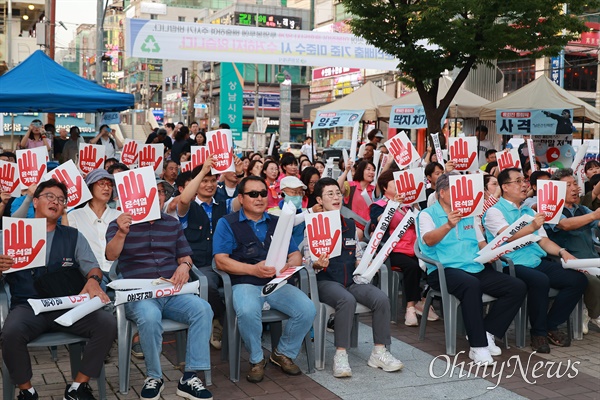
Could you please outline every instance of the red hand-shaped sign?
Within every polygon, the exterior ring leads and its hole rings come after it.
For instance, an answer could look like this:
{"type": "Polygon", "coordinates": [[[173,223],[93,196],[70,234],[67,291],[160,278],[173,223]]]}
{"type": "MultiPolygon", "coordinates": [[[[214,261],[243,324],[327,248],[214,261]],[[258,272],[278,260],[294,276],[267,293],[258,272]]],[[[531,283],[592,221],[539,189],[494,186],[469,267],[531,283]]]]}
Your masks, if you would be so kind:
{"type": "Polygon", "coordinates": [[[192,171],[192,162],[182,162],[181,165],[181,172],[185,172],[192,171]]]}
{"type": "Polygon", "coordinates": [[[76,206],[79,202],[81,198],[82,194],[82,176],[77,176],[74,184],[68,173],[64,170],[56,169],[52,174],[53,179],[55,179],[65,184],[67,188],[68,194],[68,207],[72,207],[76,206]]]}
{"type": "Polygon", "coordinates": [[[142,151],[139,152],[139,167],[149,166],[153,167],[154,171],[157,171],[163,160],[163,156],[156,158],[156,151],[155,147],[151,145],[147,145],[142,148],[142,151]]]}
{"type": "Polygon", "coordinates": [[[14,269],[20,269],[29,265],[36,257],[45,243],[45,239],[41,239],[33,246],[33,235],[32,226],[30,225],[25,226],[25,221],[22,220],[11,224],[10,228],[4,230],[4,253],[14,258],[15,262],[12,267],[14,269]]]}
{"type": "Polygon", "coordinates": [[[403,173],[401,172],[397,180],[395,181],[398,194],[405,194],[403,204],[408,205],[414,203],[419,197],[422,190],[424,186],[424,182],[420,182],[418,187],[415,182],[415,178],[413,174],[406,172],[403,173]]]}
{"type": "Polygon", "coordinates": [[[450,155],[450,159],[454,161],[455,169],[459,171],[467,171],[475,159],[477,155],[476,151],[469,153],[468,142],[459,137],[450,147],[449,151],[450,155]]]}
{"type": "Polygon", "coordinates": [[[130,172],[123,177],[123,184],[119,184],[119,198],[124,212],[128,212],[132,214],[133,221],[140,221],[147,217],[151,210],[157,191],[156,187],[152,187],[149,193],[146,193],[142,174],[137,174],[133,171],[128,171],[130,172]]]}
{"type": "Polygon", "coordinates": [[[14,165],[6,163],[0,169],[0,175],[1,191],[7,193],[11,193],[16,190],[20,183],[19,177],[15,175],[15,169],[14,165]]]}
{"type": "Polygon", "coordinates": [[[481,200],[483,195],[482,191],[478,193],[474,197],[473,181],[465,176],[462,176],[457,180],[455,185],[451,187],[452,193],[452,202],[451,207],[453,211],[457,210],[461,212],[463,217],[471,216],[477,208],[478,205],[481,200]]]}
{"type": "Polygon", "coordinates": [[[90,146],[86,146],[81,150],[79,152],[79,167],[81,171],[87,174],[92,171],[101,167],[104,161],[104,158],[97,159],[97,148],[92,145],[90,146]]]}
{"type": "Polygon", "coordinates": [[[216,161],[214,162],[212,167],[219,172],[223,172],[227,170],[232,163],[233,159],[233,152],[229,145],[226,134],[220,131],[218,131],[212,136],[212,140],[208,143],[209,147],[209,153],[215,155],[216,161]]]}
{"type": "Polygon", "coordinates": [[[341,232],[340,230],[336,230],[332,238],[329,217],[324,217],[320,214],[307,225],[307,231],[309,247],[313,255],[317,256],[317,257],[324,253],[327,254],[331,254],[335,248],[341,232]]]}
{"type": "Polygon", "coordinates": [[[136,162],[137,156],[138,158],[137,144],[135,141],[130,141],[124,145],[121,156],[121,162],[126,165],[132,165],[136,162]]]}
{"type": "Polygon", "coordinates": [[[500,170],[503,170],[509,168],[520,168],[520,161],[519,159],[513,160],[513,157],[511,151],[507,150],[502,153],[498,159],[498,165],[500,170]]]}
{"type": "Polygon", "coordinates": [[[538,212],[543,212],[545,215],[545,221],[549,221],[553,219],[559,212],[562,212],[562,208],[564,204],[564,198],[560,199],[558,194],[559,190],[558,186],[552,181],[548,181],[547,183],[542,184],[542,188],[538,190],[538,212]]]}
{"type": "Polygon", "coordinates": [[[45,172],[46,168],[46,164],[43,162],[39,163],[41,164],[38,168],[38,158],[36,153],[29,151],[25,151],[18,160],[18,164],[20,177],[21,182],[27,187],[38,183],[41,179],[45,172]]]}
{"type": "Polygon", "coordinates": [[[410,164],[412,157],[412,146],[408,143],[404,144],[398,136],[390,142],[390,147],[389,151],[394,157],[394,159],[400,168],[403,168],[410,164]]]}
{"type": "Polygon", "coordinates": [[[191,165],[190,169],[192,169],[200,165],[204,164],[205,161],[209,155],[209,151],[207,147],[203,146],[199,146],[191,155],[191,165]]]}

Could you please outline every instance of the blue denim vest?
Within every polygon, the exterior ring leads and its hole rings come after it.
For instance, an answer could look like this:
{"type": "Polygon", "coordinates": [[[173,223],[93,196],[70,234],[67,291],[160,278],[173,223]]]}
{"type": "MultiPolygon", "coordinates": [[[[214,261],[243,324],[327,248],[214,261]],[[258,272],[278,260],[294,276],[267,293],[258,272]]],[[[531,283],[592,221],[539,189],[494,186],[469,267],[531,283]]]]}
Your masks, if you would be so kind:
{"type": "Polygon", "coordinates": [[[212,208],[212,226],[207,214],[202,206],[193,201],[188,212],[188,223],[184,233],[193,252],[192,259],[195,266],[199,268],[202,267],[211,266],[213,257],[213,247],[212,243],[213,237],[213,233],[216,227],[218,220],[227,214],[227,207],[225,201],[218,203],[213,201],[212,208]]]}
{"type": "MultiPolygon", "coordinates": [[[[266,259],[272,236],[274,233],[278,218],[272,215],[267,221],[268,228],[264,243],[260,241],[254,232],[248,221],[239,221],[239,211],[227,215],[224,217],[230,225],[233,232],[237,245],[230,256],[233,259],[240,262],[251,264],[255,264],[266,259]]],[[[272,278],[260,278],[249,275],[234,275],[230,275],[232,285],[244,283],[245,284],[251,284],[259,286],[263,286],[269,282],[272,278]]]]}
{"type": "Polygon", "coordinates": [[[77,243],[78,235],[78,231],[74,228],[57,224],[54,234],[47,265],[44,267],[33,268],[4,275],[6,281],[9,285],[11,294],[11,307],[25,302],[30,298],[34,299],[41,298],[34,286],[34,281],[44,275],[55,271],[62,267],[64,263],[72,263],[72,265],[65,266],[65,268],[80,268],[75,259],[75,250],[77,243]]]}
{"type": "Polygon", "coordinates": [[[328,268],[317,274],[317,280],[326,280],[339,282],[346,287],[350,286],[353,282],[353,274],[356,264],[356,229],[354,221],[346,218],[342,217],[342,231],[341,235],[342,245],[341,255],[329,260],[328,268]]]}

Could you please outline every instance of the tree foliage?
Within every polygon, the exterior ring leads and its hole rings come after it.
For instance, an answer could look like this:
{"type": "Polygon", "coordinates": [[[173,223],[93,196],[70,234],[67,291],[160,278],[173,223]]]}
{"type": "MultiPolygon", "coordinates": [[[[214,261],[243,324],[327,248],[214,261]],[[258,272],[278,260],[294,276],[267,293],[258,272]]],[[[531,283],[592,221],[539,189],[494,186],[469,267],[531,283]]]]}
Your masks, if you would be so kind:
{"type": "Polygon", "coordinates": [[[505,60],[518,59],[521,52],[529,52],[535,58],[545,55],[557,55],[567,42],[588,29],[577,15],[600,4],[598,0],[573,0],[568,3],[568,14],[563,13],[563,1],[553,0],[341,0],[345,7],[353,16],[349,22],[355,35],[362,36],[370,43],[400,60],[398,68],[416,87],[426,111],[430,132],[439,131],[441,117],[471,69],[479,64],[487,64],[494,60],[505,60]],[[443,72],[456,68],[461,69],[447,95],[437,104],[438,79],[443,72]]]}

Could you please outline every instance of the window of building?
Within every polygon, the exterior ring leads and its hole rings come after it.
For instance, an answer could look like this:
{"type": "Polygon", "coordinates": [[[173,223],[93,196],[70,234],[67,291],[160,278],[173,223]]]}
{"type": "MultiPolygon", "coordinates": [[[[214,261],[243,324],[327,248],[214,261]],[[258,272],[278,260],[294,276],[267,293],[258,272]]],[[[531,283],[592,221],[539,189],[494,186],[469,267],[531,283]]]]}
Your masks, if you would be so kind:
{"type": "Polygon", "coordinates": [[[498,62],[498,68],[500,68],[504,75],[504,93],[510,93],[524,86],[534,80],[535,80],[535,60],[531,59],[522,59],[514,61],[508,61],[498,62]]]}
{"type": "Polygon", "coordinates": [[[185,22],[185,16],[179,16],[178,19],[179,22],[185,22]]]}
{"type": "Polygon", "coordinates": [[[335,21],[343,21],[349,19],[352,15],[348,12],[347,12],[343,4],[339,3],[334,5],[335,11],[335,21]]]}
{"type": "Polygon", "coordinates": [[[156,20],[158,19],[158,15],[156,14],[150,14],[150,19],[152,20],[156,20]]]}
{"type": "Polygon", "coordinates": [[[564,85],[564,89],[568,90],[590,92],[595,92],[597,83],[597,57],[594,51],[594,54],[569,55],[565,55],[564,85]]]}

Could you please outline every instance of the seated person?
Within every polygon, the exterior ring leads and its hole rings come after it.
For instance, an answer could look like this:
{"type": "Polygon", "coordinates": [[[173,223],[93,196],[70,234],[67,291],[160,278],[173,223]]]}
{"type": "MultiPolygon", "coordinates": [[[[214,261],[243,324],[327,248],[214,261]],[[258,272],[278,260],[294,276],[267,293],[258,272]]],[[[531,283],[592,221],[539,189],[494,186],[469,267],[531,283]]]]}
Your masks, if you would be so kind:
{"type": "MultiPolygon", "coordinates": [[[[94,399],[91,388],[88,383],[90,377],[99,377],[104,361],[117,335],[116,320],[112,314],[101,309],[91,313],[68,327],[57,324],[53,321],[69,310],[45,312],[35,315],[27,300],[68,295],[73,293],[62,293],[59,287],[55,293],[39,294],[36,283],[40,280],[59,281],[65,279],[73,281],[79,272],[82,276],[82,294],[87,293],[91,298],[98,297],[105,303],[109,302],[109,297],[101,290],[102,273],[95,256],[84,236],[74,228],[58,225],[58,220],[67,204],[68,193],[65,184],[52,179],[39,184],[33,195],[33,205],[35,209],[35,218],[45,218],[47,229],[46,267],[19,271],[4,275],[4,279],[10,288],[11,298],[11,307],[2,330],[2,358],[8,368],[11,380],[20,388],[18,400],[35,400],[40,397],[31,384],[32,370],[27,344],[45,332],[64,332],[89,338],[84,350],[80,369],[77,373],[73,383],[66,387],[64,398],[69,400],[94,399]]],[[[3,253],[0,257],[0,271],[5,271],[13,266],[13,259],[3,253]]],[[[3,245],[4,241],[0,241],[0,249],[3,245]]],[[[5,381],[4,385],[11,384],[5,381]]]]}
{"type": "Polygon", "coordinates": [[[574,270],[564,270],[560,264],[545,258],[548,254],[561,257],[566,260],[574,259],[575,257],[548,238],[543,226],[545,218],[543,213],[536,214],[530,207],[522,205],[527,195],[528,185],[519,168],[508,168],[499,173],[498,180],[502,193],[500,200],[484,214],[482,221],[489,241],[501,233],[511,224],[525,214],[532,216],[534,220],[509,238],[508,243],[530,234],[535,234],[543,237],[540,241],[506,254],[514,263],[516,276],[526,283],[528,292],[528,310],[531,327],[531,346],[533,350],[542,353],[550,353],[548,341],[556,346],[565,347],[571,346],[568,334],[558,330],[558,326],[565,322],[580,299],[587,285],[587,280],[583,274],[574,270]],[[552,307],[548,309],[549,301],[548,294],[550,287],[560,291],[554,300],[552,307]]]}
{"type": "MultiPolygon", "coordinates": [[[[523,282],[518,279],[496,271],[490,264],[483,265],[473,261],[478,251],[486,245],[481,228],[477,226],[475,217],[462,218],[460,211],[451,211],[449,174],[442,174],[436,182],[436,192],[438,200],[434,205],[420,212],[417,218],[417,239],[422,252],[425,256],[437,260],[444,266],[445,276],[449,293],[457,297],[461,303],[462,314],[470,345],[469,358],[479,364],[493,364],[492,356],[500,356],[501,348],[495,345],[495,337],[503,337],[521,305],[525,296],[526,288],[523,282]],[[485,293],[498,299],[491,304],[489,311],[485,319],[482,314],[483,304],[481,295],[485,293]]],[[[430,286],[440,291],[439,271],[435,265],[427,265],[427,279],[430,286]]]]}
{"type": "MultiPolygon", "coordinates": [[[[549,238],[561,247],[566,249],[577,258],[588,259],[597,259],[600,266],[600,256],[596,250],[592,239],[591,228],[600,226],[600,209],[593,211],[586,207],[579,205],[579,187],[571,169],[561,169],[552,174],[552,180],[558,180],[567,182],[567,192],[561,218],[558,224],[545,224],[544,226],[549,238]]],[[[589,282],[584,294],[584,302],[586,307],[584,311],[583,332],[587,334],[589,319],[600,328],[600,278],[591,274],[583,274],[589,282]]]]}
{"type": "MultiPolygon", "coordinates": [[[[191,399],[212,399],[212,394],[204,387],[202,382],[196,375],[197,371],[210,369],[210,355],[209,342],[213,313],[208,303],[195,294],[184,294],[175,296],[129,302],[125,304],[126,317],[135,322],[139,331],[139,341],[144,355],[147,377],[140,393],[140,399],[158,399],[164,387],[160,357],[162,348],[162,319],[166,318],[189,325],[185,368],[183,376],[178,382],[177,395],[191,399]]],[[[124,213],[110,223],[106,235],[106,260],[118,260],[118,269],[123,278],[144,279],[168,278],[177,288],[189,281],[189,272],[192,267],[192,251],[184,235],[180,221],[161,212],[161,219],[132,225],[132,217],[130,213],[124,213]]],[[[158,189],[158,196],[161,210],[165,200],[165,189],[158,189]]]]}
{"type": "MultiPolygon", "coordinates": [[[[356,284],[353,279],[353,273],[362,256],[362,250],[357,244],[358,238],[354,221],[342,217],[341,225],[342,255],[330,259],[327,254],[322,254],[317,261],[311,262],[308,246],[305,247],[305,257],[308,262],[317,272],[317,283],[320,300],[335,309],[335,336],[334,343],[336,347],[336,351],[333,362],[333,376],[338,378],[353,376],[348,360],[346,349],[350,347],[352,326],[357,302],[366,306],[373,311],[373,334],[374,346],[368,362],[369,367],[380,368],[387,372],[400,371],[404,365],[388,351],[385,346],[391,344],[390,325],[391,316],[389,298],[380,289],[370,284],[356,284]]],[[[341,210],[343,198],[337,182],[331,178],[321,178],[315,186],[316,201],[323,207],[323,211],[341,210]]]]}
{"type": "MultiPolygon", "coordinates": [[[[265,301],[269,304],[270,308],[284,313],[290,317],[285,325],[283,334],[277,347],[270,357],[271,362],[280,366],[283,372],[290,375],[299,375],[301,370],[293,361],[298,355],[303,339],[311,327],[316,313],[313,302],[299,289],[288,283],[266,297],[261,296],[261,288],[275,276],[275,267],[264,264],[276,225],[279,218],[266,213],[268,191],[266,182],[261,177],[249,176],[242,180],[239,187],[238,199],[242,209],[219,219],[214,235],[213,252],[217,268],[228,273],[231,277],[233,288],[233,305],[237,315],[240,334],[250,354],[251,369],[247,376],[248,381],[257,383],[263,380],[266,363],[261,343],[261,337],[263,328],[261,314],[265,301]]],[[[287,266],[298,266],[302,264],[302,258],[297,246],[292,237],[288,249],[287,266]]]]}
{"type": "MultiPolygon", "coordinates": [[[[414,225],[411,226],[398,242],[389,256],[392,269],[399,270],[403,272],[403,292],[406,296],[406,302],[405,326],[418,326],[417,315],[422,315],[424,303],[421,293],[420,283],[423,273],[414,252],[414,243],[416,239],[416,231],[414,225]]],[[[371,234],[375,229],[390,199],[400,202],[404,199],[404,195],[398,193],[394,179],[394,171],[388,170],[379,176],[377,183],[384,197],[370,206],[371,234]]],[[[404,217],[409,206],[397,209],[387,230],[382,239],[381,244],[386,242],[391,234],[404,217]]],[[[440,318],[431,307],[428,316],[428,321],[435,321],[440,318]]],[[[429,163],[428,165],[434,165],[437,163],[429,163]]]]}
{"type": "Polygon", "coordinates": [[[584,190],[586,193],[592,190],[593,186],[590,181],[593,176],[600,173],[600,161],[596,159],[591,160],[586,162],[584,166],[584,172],[586,176],[587,180],[585,183],[584,190]]]}
{"type": "Polygon", "coordinates": [[[590,178],[589,183],[592,189],[586,192],[584,196],[581,199],[581,204],[587,207],[593,211],[600,208],[600,173],[594,175],[590,178]]]}
{"type": "Polygon", "coordinates": [[[523,205],[531,208],[535,211],[537,211],[537,182],[540,180],[549,180],[551,176],[550,172],[540,170],[532,172],[529,179],[530,187],[527,194],[527,198],[524,200],[523,205]]]}

